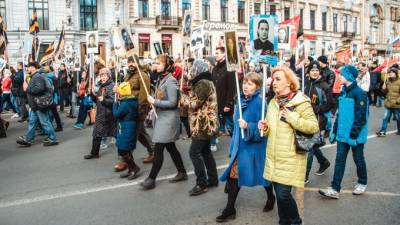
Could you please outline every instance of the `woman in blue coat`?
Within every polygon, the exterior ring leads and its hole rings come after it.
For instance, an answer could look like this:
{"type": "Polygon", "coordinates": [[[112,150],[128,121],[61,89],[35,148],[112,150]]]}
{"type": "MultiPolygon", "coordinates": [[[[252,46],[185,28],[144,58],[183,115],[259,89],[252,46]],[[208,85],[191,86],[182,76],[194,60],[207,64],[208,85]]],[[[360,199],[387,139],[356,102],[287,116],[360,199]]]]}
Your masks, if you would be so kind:
{"type": "Polygon", "coordinates": [[[132,96],[130,84],[126,82],[123,83],[118,86],[119,100],[113,104],[113,115],[117,121],[116,144],[118,149],[118,153],[124,161],[128,166],[128,171],[121,173],[120,176],[122,178],[127,178],[128,180],[132,180],[138,177],[140,169],[135,163],[132,155],[132,151],[136,148],[137,135],[136,134],[136,129],[138,117],[138,102],[136,97],[132,96]]]}
{"type": "Polygon", "coordinates": [[[271,211],[275,202],[275,198],[272,187],[269,182],[263,178],[264,169],[266,154],[266,138],[261,136],[258,127],[258,122],[261,120],[262,96],[260,89],[262,82],[260,75],[252,72],[246,75],[243,80],[243,92],[241,95],[241,103],[243,119],[239,119],[238,106],[235,107],[234,120],[234,130],[230,145],[230,162],[228,167],[220,178],[221,181],[227,181],[226,190],[228,194],[228,201],[226,206],[221,215],[216,218],[216,222],[225,222],[230,219],[235,219],[236,215],[235,204],[236,199],[241,187],[244,186],[251,187],[259,185],[264,186],[268,196],[268,199],[264,208],[264,212],[271,211]],[[241,129],[244,129],[244,138],[241,137],[241,129]]]}

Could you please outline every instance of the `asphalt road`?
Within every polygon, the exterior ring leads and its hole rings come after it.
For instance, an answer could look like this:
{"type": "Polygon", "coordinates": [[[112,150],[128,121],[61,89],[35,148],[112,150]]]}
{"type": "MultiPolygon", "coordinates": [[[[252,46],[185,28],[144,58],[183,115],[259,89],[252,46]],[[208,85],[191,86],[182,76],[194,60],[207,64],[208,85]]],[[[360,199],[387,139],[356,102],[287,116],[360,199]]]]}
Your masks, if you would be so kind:
{"type": "MultiPolygon", "coordinates": [[[[223,192],[224,184],[220,184],[218,188],[210,189],[208,193],[195,197],[189,197],[187,192],[192,188],[195,182],[192,165],[188,153],[190,140],[179,140],[177,145],[184,159],[186,168],[191,174],[188,181],[170,185],[166,180],[175,175],[176,171],[166,151],[164,164],[159,176],[156,189],[149,191],[142,191],[137,183],[146,177],[152,165],[142,165],[140,160],[148,154],[140,144],[133,154],[142,169],[142,176],[135,181],[129,182],[119,178],[112,168],[117,158],[116,150],[112,144],[105,150],[101,150],[101,159],[84,161],[82,156],[90,151],[91,139],[91,127],[78,131],[72,129],[74,120],[64,118],[65,130],[57,135],[61,145],[50,147],[42,147],[41,141],[46,137],[38,137],[35,145],[30,148],[18,147],[14,140],[25,132],[26,125],[17,123],[13,119],[6,139],[0,139],[0,225],[20,225],[24,224],[37,225],[85,225],[89,224],[104,225],[125,225],[215,224],[215,218],[225,206],[227,197],[223,192]]],[[[367,193],[362,196],[352,196],[351,191],[356,183],[356,170],[351,154],[349,154],[345,176],[342,184],[343,188],[339,201],[322,198],[317,192],[318,188],[329,186],[333,173],[333,167],[336,147],[332,144],[325,147],[323,151],[332,164],[324,176],[311,175],[310,182],[306,187],[305,198],[305,224],[331,225],[335,224],[374,225],[400,224],[400,175],[398,165],[400,157],[400,136],[391,134],[384,138],[378,138],[373,135],[380,125],[383,112],[382,108],[371,107],[371,114],[369,119],[370,137],[365,149],[368,173],[368,184],[367,193]]],[[[278,224],[277,208],[268,213],[261,212],[267,198],[263,188],[242,188],[237,201],[237,219],[228,224],[278,224]]],[[[218,151],[214,154],[221,174],[228,161],[228,152],[229,138],[221,138],[218,151]]],[[[391,122],[388,130],[395,130],[395,123],[391,122]]],[[[315,159],[313,171],[317,170],[318,164],[315,159]]]]}

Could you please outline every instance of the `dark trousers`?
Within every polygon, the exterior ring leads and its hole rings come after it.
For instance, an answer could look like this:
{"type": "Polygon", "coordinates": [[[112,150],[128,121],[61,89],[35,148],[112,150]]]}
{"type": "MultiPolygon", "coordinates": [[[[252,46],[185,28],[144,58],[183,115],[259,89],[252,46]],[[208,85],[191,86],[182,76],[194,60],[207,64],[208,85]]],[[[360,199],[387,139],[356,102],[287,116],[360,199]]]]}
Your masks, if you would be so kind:
{"type": "Polygon", "coordinates": [[[154,154],[155,158],[154,157],[152,168],[148,177],[155,180],[162,166],[164,158],[163,154],[164,148],[166,148],[170,155],[176,168],[177,168],[178,172],[185,173],[186,173],[186,171],[180,154],[176,147],[174,142],[170,142],[172,143],[156,143],[155,146],[155,150],[154,154]]]}
{"type": "Polygon", "coordinates": [[[69,96],[69,92],[68,88],[63,88],[65,89],[60,89],[59,94],[60,92],[60,111],[63,111],[65,106],[68,106],[66,105],[70,104],[69,96]]]}
{"type": "Polygon", "coordinates": [[[2,137],[6,137],[6,129],[5,125],[6,121],[4,121],[0,116],[0,138],[2,137]]]}
{"type": "Polygon", "coordinates": [[[21,119],[27,119],[29,117],[27,107],[26,109],[27,99],[26,97],[17,97],[17,107],[19,107],[20,111],[20,115],[21,119]]]}
{"type": "Polygon", "coordinates": [[[341,187],[341,183],[344,175],[347,155],[351,147],[353,156],[353,159],[356,165],[357,170],[358,182],[360,184],[367,185],[367,169],[365,160],[364,155],[364,145],[360,144],[352,147],[348,143],[338,142],[337,145],[337,150],[335,166],[333,180],[331,184],[333,189],[340,192],[341,187]]]}
{"type": "Polygon", "coordinates": [[[148,134],[144,124],[144,121],[140,120],[139,120],[137,124],[137,128],[136,132],[138,140],[147,150],[149,155],[155,154],[154,153],[154,143],[152,142],[150,137],[149,134],[148,134]]]}
{"type": "Polygon", "coordinates": [[[183,124],[186,131],[188,137],[191,137],[190,127],[189,125],[189,121],[188,117],[180,117],[181,123],[180,129],[180,133],[182,133],[182,124],[183,124]]]}
{"type": "Polygon", "coordinates": [[[277,201],[279,220],[279,224],[282,225],[295,225],[303,223],[299,215],[297,206],[296,202],[292,196],[291,191],[292,187],[290,186],[274,182],[273,181],[273,185],[275,192],[277,201]]]}
{"type": "Polygon", "coordinates": [[[195,173],[197,179],[196,183],[201,187],[206,188],[208,183],[213,184],[218,183],[218,175],[215,161],[212,153],[210,147],[210,140],[192,140],[189,152],[191,160],[193,164],[195,173]],[[206,172],[207,169],[207,174],[206,172]]]}
{"type": "MultiPolygon", "coordinates": [[[[235,204],[240,188],[238,185],[238,179],[233,179],[235,178],[228,177],[226,186],[226,190],[228,194],[228,201],[225,210],[230,212],[235,210],[235,204]]],[[[265,190],[267,194],[268,199],[273,199],[274,197],[272,184],[267,187],[264,187],[265,190]]]]}
{"type": "Polygon", "coordinates": [[[313,160],[313,156],[315,156],[316,157],[319,164],[323,164],[327,162],[328,161],[324,155],[323,154],[319,147],[314,147],[314,149],[308,153],[307,164],[306,178],[310,177],[309,176],[310,171],[312,167],[313,160]]]}
{"type": "Polygon", "coordinates": [[[58,128],[62,128],[62,124],[61,121],[60,116],[57,110],[57,105],[53,104],[53,105],[50,110],[50,111],[52,115],[52,120],[53,118],[56,122],[56,124],[58,128]]]}
{"type": "Polygon", "coordinates": [[[97,156],[99,155],[99,153],[101,143],[102,137],[93,137],[92,144],[92,146],[91,153],[89,154],[97,156]]]}
{"type": "Polygon", "coordinates": [[[137,169],[138,167],[134,160],[132,153],[132,151],[127,151],[119,149],[118,148],[118,153],[119,155],[122,159],[128,166],[128,170],[131,171],[133,171],[137,169]]]}

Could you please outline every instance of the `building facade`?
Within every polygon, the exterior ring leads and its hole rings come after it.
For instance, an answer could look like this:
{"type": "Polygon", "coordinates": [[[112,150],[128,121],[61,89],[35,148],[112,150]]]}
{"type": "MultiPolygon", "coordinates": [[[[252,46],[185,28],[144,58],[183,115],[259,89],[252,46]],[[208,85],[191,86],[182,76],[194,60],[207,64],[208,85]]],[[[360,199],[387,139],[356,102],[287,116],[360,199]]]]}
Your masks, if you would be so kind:
{"type": "Polygon", "coordinates": [[[155,57],[155,52],[152,46],[154,42],[160,42],[164,51],[176,57],[188,54],[188,38],[182,37],[182,18],[186,11],[191,12],[193,17],[193,26],[198,26],[206,21],[205,26],[206,46],[203,54],[213,54],[217,46],[223,45],[222,37],[225,30],[236,30],[240,41],[245,46],[248,33],[248,24],[250,15],[268,13],[278,15],[279,22],[300,14],[304,32],[303,40],[306,44],[309,55],[318,56],[327,52],[327,46],[332,45],[339,47],[344,44],[350,45],[354,56],[375,54],[384,54],[388,40],[399,35],[400,1],[390,0],[285,0],[281,1],[275,0],[0,0],[0,13],[3,17],[7,27],[9,42],[8,49],[9,58],[12,63],[22,57],[24,53],[29,53],[29,47],[24,51],[23,41],[30,38],[27,33],[33,8],[37,10],[39,19],[40,29],[39,38],[42,44],[40,51],[44,52],[46,45],[57,39],[62,27],[66,32],[66,55],[74,55],[81,64],[85,61],[86,53],[85,32],[89,30],[98,30],[100,43],[99,48],[100,55],[105,61],[110,56],[108,40],[108,32],[118,24],[129,27],[132,33],[137,52],[144,57],[155,57]]]}

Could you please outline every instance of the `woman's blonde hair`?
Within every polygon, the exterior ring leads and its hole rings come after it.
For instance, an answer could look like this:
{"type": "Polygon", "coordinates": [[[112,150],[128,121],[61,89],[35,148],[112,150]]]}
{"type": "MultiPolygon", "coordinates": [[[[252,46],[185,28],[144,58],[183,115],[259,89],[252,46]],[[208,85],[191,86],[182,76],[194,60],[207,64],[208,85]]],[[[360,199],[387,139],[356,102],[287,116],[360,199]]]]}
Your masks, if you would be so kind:
{"type": "Polygon", "coordinates": [[[250,72],[246,74],[243,79],[243,82],[249,82],[247,81],[254,83],[256,85],[257,89],[261,87],[262,85],[262,81],[261,77],[258,73],[254,72],[250,72]]]}
{"type": "Polygon", "coordinates": [[[290,90],[294,92],[295,91],[299,90],[300,86],[299,82],[299,78],[297,76],[291,69],[287,67],[282,66],[280,67],[276,67],[273,69],[272,70],[272,79],[274,82],[274,78],[273,76],[275,73],[280,71],[284,73],[285,77],[288,81],[290,84],[290,90]]]}

